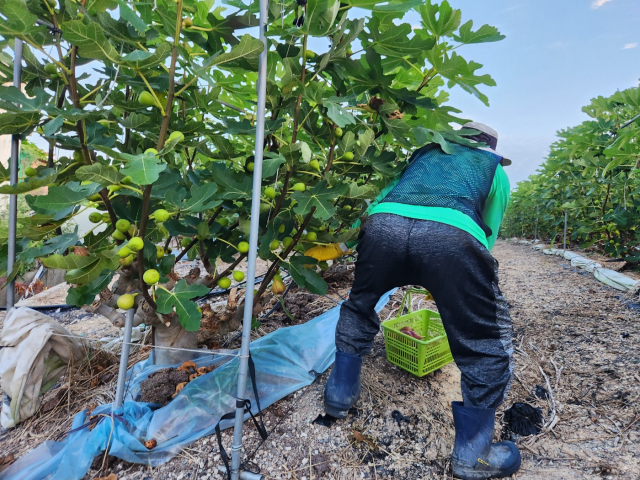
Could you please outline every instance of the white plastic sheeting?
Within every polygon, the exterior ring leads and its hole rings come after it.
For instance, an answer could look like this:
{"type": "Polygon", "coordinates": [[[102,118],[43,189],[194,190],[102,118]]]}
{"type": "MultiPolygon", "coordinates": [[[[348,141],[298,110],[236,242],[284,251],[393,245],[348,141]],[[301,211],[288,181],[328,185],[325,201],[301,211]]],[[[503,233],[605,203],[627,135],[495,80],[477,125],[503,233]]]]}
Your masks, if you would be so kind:
{"type": "Polygon", "coordinates": [[[83,340],[52,335],[74,335],[52,318],[44,314],[26,307],[17,307],[9,310],[2,329],[0,357],[0,385],[7,398],[3,401],[0,419],[3,428],[11,428],[33,415],[40,406],[41,394],[50,389],[67,368],[70,363],[79,361],[86,356],[86,345],[83,340]]]}
{"type": "Polygon", "coordinates": [[[596,268],[593,272],[595,278],[601,282],[606,284],[618,290],[626,292],[635,288],[640,282],[616,271],[605,268],[596,268]]]}
{"type": "Polygon", "coordinates": [[[571,260],[576,257],[580,257],[580,255],[574,252],[569,251],[565,251],[563,255],[564,258],[568,260],[571,260]]]}
{"type": "Polygon", "coordinates": [[[579,268],[584,269],[589,272],[593,272],[594,270],[602,267],[602,265],[594,260],[589,259],[581,256],[577,255],[571,258],[571,265],[579,268]]]}
{"type": "MultiPolygon", "coordinates": [[[[597,280],[615,289],[625,292],[640,288],[640,280],[634,279],[614,270],[603,268],[601,264],[593,260],[584,257],[574,252],[553,248],[546,248],[538,244],[531,247],[535,250],[541,251],[546,255],[553,255],[560,256],[570,261],[572,266],[580,268],[592,273],[597,280]]],[[[516,243],[522,244],[523,240],[516,243]]]]}

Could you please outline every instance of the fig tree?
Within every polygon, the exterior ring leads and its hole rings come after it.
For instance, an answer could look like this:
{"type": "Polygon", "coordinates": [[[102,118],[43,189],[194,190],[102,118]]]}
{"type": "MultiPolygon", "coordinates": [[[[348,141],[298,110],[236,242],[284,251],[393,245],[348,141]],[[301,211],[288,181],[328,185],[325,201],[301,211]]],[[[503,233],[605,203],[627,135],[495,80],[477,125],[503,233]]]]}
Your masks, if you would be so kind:
{"type": "Polygon", "coordinates": [[[156,221],[162,223],[167,221],[170,217],[170,215],[168,211],[164,209],[159,209],[154,212],[154,217],[156,221]]]}
{"type": "Polygon", "coordinates": [[[130,255],[122,259],[121,257],[119,260],[119,264],[124,267],[124,266],[128,266],[131,265],[134,259],[134,255],[130,255]]]}
{"type": "Polygon", "coordinates": [[[58,73],[58,69],[56,65],[53,63],[46,63],[44,67],[44,71],[48,74],[56,74],[58,73]]]}
{"type": "Polygon", "coordinates": [[[133,294],[123,294],[118,298],[117,303],[118,308],[125,310],[127,310],[133,307],[135,299],[133,294]]]}
{"type": "Polygon", "coordinates": [[[245,274],[241,271],[237,270],[233,272],[233,277],[235,281],[240,282],[244,280],[245,276],[245,274]]]}
{"type": "Polygon", "coordinates": [[[158,272],[154,269],[150,269],[146,271],[145,271],[143,275],[143,280],[146,284],[150,285],[154,285],[158,282],[160,277],[158,272]]]}
{"type": "Polygon", "coordinates": [[[92,212],[88,217],[90,222],[93,223],[100,223],[102,220],[102,214],[101,214],[98,212],[92,212]]]}
{"type": "Polygon", "coordinates": [[[131,226],[131,224],[128,220],[124,219],[119,219],[116,223],[115,227],[118,231],[123,232],[123,233],[128,231],[131,226]]]}
{"type": "Polygon", "coordinates": [[[138,252],[144,248],[144,242],[142,238],[138,237],[134,237],[129,240],[128,245],[127,245],[130,250],[134,252],[138,252]]]}
{"type": "Polygon", "coordinates": [[[275,199],[276,195],[276,190],[272,187],[267,187],[264,192],[266,197],[270,199],[275,199]]]}
{"type": "Polygon", "coordinates": [[[151,93],[147,91],[142,91],[144,92],[141,92],[138,98],[139,103],[144,106],[150,107],[157,107],[157,105],[154,97],[151,93]]]}
{"type": "Polygon", "coordinates": [[[170,141],[178,139],[177,140],[177,142],[181,142],[184,141],[184,135],[182,132],[178,131],[173,131],[169,136],[168,140],[170,141]]]}

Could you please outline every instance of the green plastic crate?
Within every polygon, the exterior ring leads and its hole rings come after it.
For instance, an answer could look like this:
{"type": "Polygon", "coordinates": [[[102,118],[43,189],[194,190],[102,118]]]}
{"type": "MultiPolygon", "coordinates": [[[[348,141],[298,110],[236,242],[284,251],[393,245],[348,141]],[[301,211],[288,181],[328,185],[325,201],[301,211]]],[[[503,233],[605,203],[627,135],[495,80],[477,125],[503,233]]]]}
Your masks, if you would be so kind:
{"type": "MultiPolygon", "coordinates": [[[[387,359],[392,363],[417,376],[422,377],[454,361],[453,359],[445,331],[438,313],[427,309],[423,309],[389,320],[382,323],[384,334],[387,359]],[[419,340],[399,331],[406,326],[408,326],[425,339],[419,340]]],[[[403,312],[404,300],[399,311],[403,312]]]]}

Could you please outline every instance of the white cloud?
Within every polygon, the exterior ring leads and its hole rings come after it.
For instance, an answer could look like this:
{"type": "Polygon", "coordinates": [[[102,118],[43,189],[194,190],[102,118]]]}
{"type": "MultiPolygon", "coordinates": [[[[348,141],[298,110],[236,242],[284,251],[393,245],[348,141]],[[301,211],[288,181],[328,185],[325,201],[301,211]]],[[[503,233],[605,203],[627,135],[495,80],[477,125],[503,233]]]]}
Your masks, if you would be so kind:
{"type": "Polygon", "coordinates": [[[604,5],[613,0],[594,0],[592,4],[592,8],[595,9],[602,7],[604,5]]]}
{"type": "Polygon", "coordinates": [[[628,43],[622,48],[625,49],[632,49],[637,47],[638,45],[637,41],[636,43],[628,43]]]}

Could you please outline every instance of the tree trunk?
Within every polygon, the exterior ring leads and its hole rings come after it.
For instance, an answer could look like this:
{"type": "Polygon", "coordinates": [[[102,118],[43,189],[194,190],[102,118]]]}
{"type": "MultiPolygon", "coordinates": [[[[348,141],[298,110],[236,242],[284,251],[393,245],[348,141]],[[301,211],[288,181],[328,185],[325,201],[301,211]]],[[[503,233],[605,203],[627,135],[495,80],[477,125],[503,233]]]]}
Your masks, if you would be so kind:
{"type": "MultiPolygon", "coordinates": [[[[157,323],[153,324],[154,346],[159,347],[182,348],[195,350],[198,346],[198,341],[197,332],[189,332],[184,329],[177,318],[173,318],[167,326],[161,323],[157,323]]],[[[199,353],[180,350],[173,350],[161,348],[154,348],[154,365],[165,365],[178,364],[188,360],[192,360],[201,356],[199,353]]]]}

